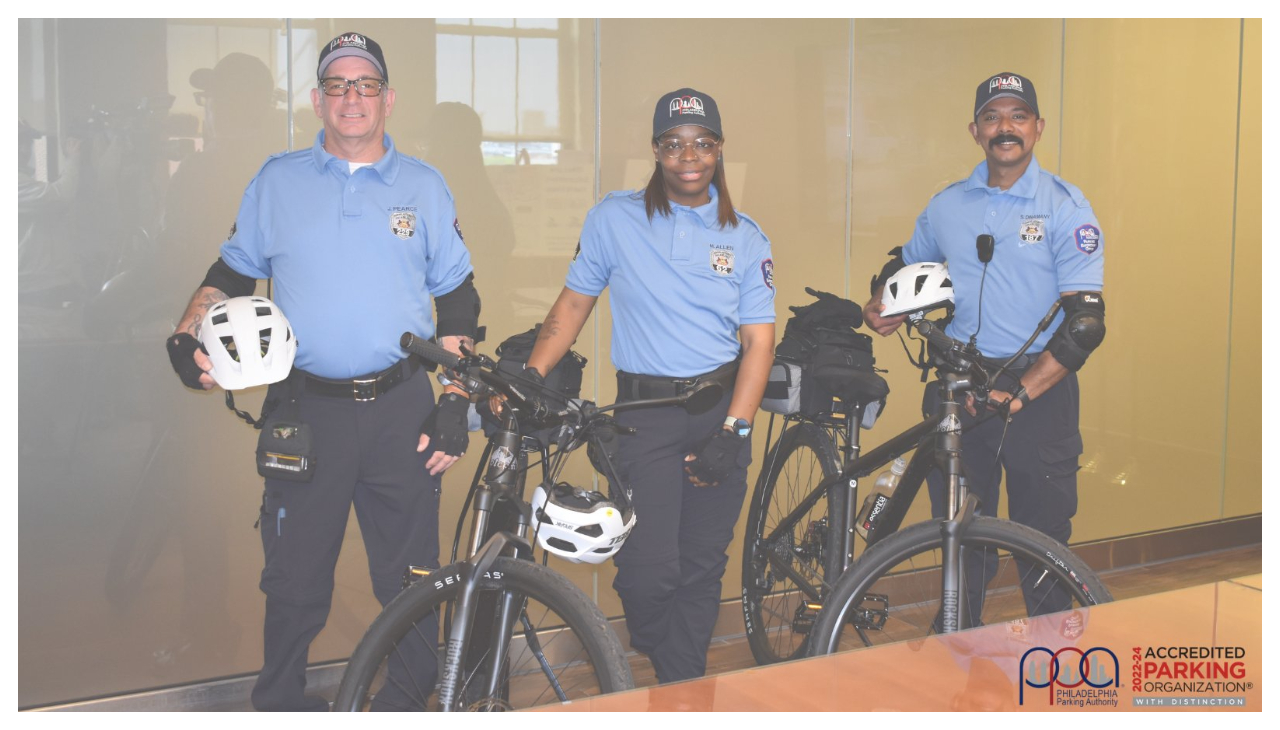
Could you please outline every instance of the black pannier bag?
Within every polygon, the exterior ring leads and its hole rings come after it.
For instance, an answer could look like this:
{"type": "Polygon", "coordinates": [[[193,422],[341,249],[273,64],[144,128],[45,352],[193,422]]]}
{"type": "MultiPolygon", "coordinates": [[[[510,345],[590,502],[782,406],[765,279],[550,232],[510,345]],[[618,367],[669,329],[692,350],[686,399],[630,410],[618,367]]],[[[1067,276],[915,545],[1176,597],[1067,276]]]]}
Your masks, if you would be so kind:
{"type": "Polygon", "coordinates": [[[836,398],[846,399],[854,396],[865,405],[862,427],[871,428],[883,407],[889,386],[875,373],[872,337],[854,330],[863,324],[861,308],[854,302],[806,287],[819,301],[800,307],[790,307],[794,314],[787,323],[782,341],[776,347],[774,364],[761,406],[763,410],[784,415],[801,414],[811,417],[840,410],[836,398]]]}

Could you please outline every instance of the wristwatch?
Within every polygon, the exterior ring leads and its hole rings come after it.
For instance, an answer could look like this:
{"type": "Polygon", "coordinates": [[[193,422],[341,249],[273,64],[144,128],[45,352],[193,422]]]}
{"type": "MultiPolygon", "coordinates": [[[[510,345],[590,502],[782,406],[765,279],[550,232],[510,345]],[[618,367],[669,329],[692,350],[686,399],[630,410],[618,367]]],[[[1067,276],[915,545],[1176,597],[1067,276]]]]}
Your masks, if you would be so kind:
{"type": "Polygon", "coordinates": [[[727,416],[724,421],[724,428],[732,432],[737,436],[744,439],[750,435],[752,428],[751,423],[744,419],[727,416]]]}

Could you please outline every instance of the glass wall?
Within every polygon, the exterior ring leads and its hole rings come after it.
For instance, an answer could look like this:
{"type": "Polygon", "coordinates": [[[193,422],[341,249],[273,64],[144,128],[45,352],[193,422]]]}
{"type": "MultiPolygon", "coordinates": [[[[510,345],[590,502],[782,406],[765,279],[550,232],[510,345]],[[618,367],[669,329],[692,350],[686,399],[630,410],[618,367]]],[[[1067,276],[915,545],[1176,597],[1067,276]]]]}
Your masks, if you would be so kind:
{"type": "MultiPolygon", "coordinates": [[[[697,20],[451,19],[182,20],[19,20],[19,704],[24,707],[257,671],[261,648],[260,542],[254,526],[262,495],[252,456],[256,433],[228,413],[220,395],[189,392],[174,378],[161,346],[231,226],[244,186],[270,153],[310,147],[320,126],[309,103],[319,43],[356,29],[383,44],[398,102],[388,128],[398,147],[440,168],[454,193],[484,303],[487,349],[540,321],[560,289],[585,213],[603,192],[642,185],[653,168],[648,139],[653,103],[663,93],[687,84],[716,96],[724,119],[728,184],[737,206],[759,224],[774,244],[780,325],[808,286],[862,300],[888,249],[905,241],[927,199],[982,159],[966,129],[975,83],[996,70],[1014,70],[1035,80],[1047,129],[1036,150],[1041,165],[1085,190],[1108,237],[1108,341],[1081,373],[1085,441],[1077,538],[1093,539],[1260,512],[1261,172],[1260,21],[1087,21],[715,20],[715,32],[673,48],[671,24],[698,28],[697,20]]],[[[356,520],[350,521],[329,625],[312,647],[313,663],[344,658],[376,613],[356,520]]],[[[914,421],[921,385],[895,337],[875,343],[894,392],[885,416],[863,441],[872,446],[914,421]]],[[[607,296],[574,348],[589,358],[584,394],[614,400],[607,296]]],[[[447,560],[468,478],[476,468],[477,447],[447,478],[441,514],[442,558],[447,560]]],[[[559,565],[612,616],[620,615],[610,566],[559,565]]],[[[738,595],[740,545],[733,545],[722,595],[738,595]]],[[[248,390],[236,402],[257,413],[263,393],[248,390]]],[[[567,477],[580,483],[594,478],[584,458],[567,477]]]]}

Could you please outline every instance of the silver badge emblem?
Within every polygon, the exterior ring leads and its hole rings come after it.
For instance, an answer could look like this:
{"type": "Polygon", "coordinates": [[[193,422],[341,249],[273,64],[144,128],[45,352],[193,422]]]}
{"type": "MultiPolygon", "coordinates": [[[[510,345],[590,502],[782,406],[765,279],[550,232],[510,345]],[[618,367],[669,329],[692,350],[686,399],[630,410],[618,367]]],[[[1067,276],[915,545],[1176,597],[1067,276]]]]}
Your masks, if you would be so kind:
{"type": "Polygon", "coordinates": [[[390,227],[392,232],[398,237],[405,240],[411,238],[414,234],[416,226],[416,216],[413,212],[407,211],[395,211],[391,214],[390,221],[390,227]]]}
{"type": "Polygon", "coordinates": [[[1019,236],[1022,243],[1038,243],[1044,241],[1044,220],[1034,218],[1025,220],[1021,224],[1019,236]]]}
{"type": "Polygon", "coordinates": [[[710,262],[713,272],[722,276],[728,276],[732,274],[734,267],[734,253],[732,250],[720,248],[712,248],[710,252],[710,262]]]}

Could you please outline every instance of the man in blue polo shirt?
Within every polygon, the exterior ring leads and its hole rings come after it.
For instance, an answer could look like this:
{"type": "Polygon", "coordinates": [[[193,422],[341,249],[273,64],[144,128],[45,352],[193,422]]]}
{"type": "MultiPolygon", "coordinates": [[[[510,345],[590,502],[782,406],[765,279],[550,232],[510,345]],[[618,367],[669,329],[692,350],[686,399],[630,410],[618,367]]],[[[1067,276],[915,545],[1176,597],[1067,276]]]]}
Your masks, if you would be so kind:
{"type": "MultiPolygon", "coordinates": [[[[367,36],[347,32],[322,47],[311,101],[324,126],[311,149],[270,157],[246,190],[232,232],[168,343],[171,360],[183,383],[193,388],[212,388],[211,363],[194,338],[210,306],[229,297],[252,294],[256,279],[272,278],[276,303],[290,321],[299,346],[290,378],[272,386],[266,399],[294,400],[301,421],[311,428],[317,467],[308,483],[267,477],[260,521],[265,560],[260,586],[266,596],[264,665],[251,695],[258,710],[326,710],[326,700],[304,694],[308,647],[328,619],[335,569],[350,509],[354,505],[367,550],[374,593],[384,605],[398,593],[406,566],[438,566],[437,515],[442,473],[462,455],[467,445],[466,396],[448,387],[435,405],[430,379],[397,345],[402,332],[437,338],[455,353],[475,335],[479,308],[469,255],[461,237],[452,196],[437,170],[398,151],[383,129],[396,101],[380,46],[367,36]]],[[[395,687],[433,686],[436,668],[431,656],[404,656],[406,666],[392,665],[389,689],[375,700],[375,708],[396,709],[395,687]]]]}
{"type": "MultiPolygon", "coordinates": [[[[1079,394],[1076,373],[1105,334],[1102,296],[1104,239],[1091,205],[1077,187],[1040,168],[1032,151],[1045,128],[1031,80],[1017,74],[1001,72],[979,83],[970,132],[987,157],[965,181],[955,183],[936,195],[918,218],[913,236],[873,281],[873,296],[864,309],[867,323],[881,335],[889,335],[903,322],[906,316],[880,317],[882,282],[906,264],[928,261],[947,263],[955,295],[955,317],[946,334],[965,342],[975,335],[978,349],[991,360],[1004,362],[1022,346],[1056,299],[1064,309],[1010,369],[1018,378],[991,392],[993,402],[1008,401],[1014,425],[1006,430],[1000,418],[964,430],[963,455],[970,491],[980,497],[984,514],[996,515],[1002,470],[1008,491],[1010,517],[1066,543],[1077,504],[1076,474],[1083,447],[1079,429],[1079,394]],[[993,248],[977,241],[985,234],[993,238],[993,248]]],[[[930,479],[935,518],[943,515],[947,501],[942,480],[930,479]]],[[[937,396],[931,387],[926,393],[926,412],[931,411],[937,396]]],[[[1036,609],[1040,614],[1057,608],[1046,605],[1036,609]]]]}

